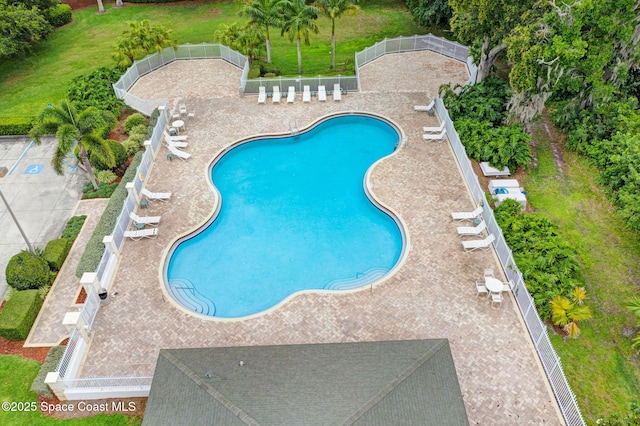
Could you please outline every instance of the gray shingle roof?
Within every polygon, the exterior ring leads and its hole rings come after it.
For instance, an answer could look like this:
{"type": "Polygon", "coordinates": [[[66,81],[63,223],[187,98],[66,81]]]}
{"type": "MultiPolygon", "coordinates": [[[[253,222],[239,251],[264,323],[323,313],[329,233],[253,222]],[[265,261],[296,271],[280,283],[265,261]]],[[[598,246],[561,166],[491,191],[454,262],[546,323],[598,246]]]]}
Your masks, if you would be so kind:
{"type": "Polygon", "coordinates": [[[448,342],[443,339],[396,341],[291,345],[161,350],[147,404],[143,425],[189,424],[194,425],[398,425],[467,425],[468,421],[448,342]]]}

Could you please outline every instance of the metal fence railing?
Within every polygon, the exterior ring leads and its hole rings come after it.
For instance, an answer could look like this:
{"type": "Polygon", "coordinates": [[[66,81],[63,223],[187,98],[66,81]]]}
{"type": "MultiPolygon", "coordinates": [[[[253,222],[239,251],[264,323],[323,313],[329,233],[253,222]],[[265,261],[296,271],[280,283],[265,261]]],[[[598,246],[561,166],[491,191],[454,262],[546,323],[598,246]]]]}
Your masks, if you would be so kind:
{"type": "Polygon", "coordinates": [[[526,287],[523,277],[514,261],[512,253],[505,240],[502,232],[489,205],[468,157],[441,98],[436,98],[436,108],[440,119],[445,123],[446,133],[461,169],[465,180],[475,202],[483,206],[483,218],[486,223],[488,231],[495,236],[494,248],[507,278],[514,283],[513,292],[517,304],[544,369],[566,423],[571,426],[585,424],[578,405],[576,397],[567,381],[562,368],[561,361],[551,343],[545,325],[538,315],[534,302],[526,287]]]}
{"type": "Polygon", "coordinates": [[[59,374],[60,379],[65,377],[78,342],[81,338],[80,334],[75,330],[73,330],[69,339],[62,357],[59,362],[56,370],[59,374]]]}
{"type": "Polygon", "coordinates": [[[125,387],[129,388],[140,387],[150,387],[154,376],[129,376],[131,377],[85,378],[65,379],[63,382],[66,388],[81,389],[96,388],[100,389],[111,388],[121,388],[125,387]]]}

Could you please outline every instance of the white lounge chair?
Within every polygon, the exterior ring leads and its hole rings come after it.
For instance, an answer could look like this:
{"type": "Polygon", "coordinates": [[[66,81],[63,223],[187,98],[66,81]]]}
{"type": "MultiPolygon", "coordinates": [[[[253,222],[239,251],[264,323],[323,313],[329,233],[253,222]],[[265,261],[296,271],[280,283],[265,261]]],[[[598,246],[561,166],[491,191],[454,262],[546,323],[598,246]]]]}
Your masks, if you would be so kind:
{"type": "Polygon", "coordinates": [[[477,226],[473,227],[457,227],[457,232],[459,236],[477,236],[482,235],[486,228],[486,224],[483,220],[477,226]]]}
{"type": "Polygon", "coordinates": [[[163,133],[165,140],[170,141],[176,142],[177,141],[185,141],[189,138],[188,137],[187,135],[176,136],[172,136],[165,130],[163,133]]]}
{"type": "Polygon", "coordinates": [[[445,128],[445,122],[443,121],[440,126],[436,127],[423,127],[423,131],[426,133],[437,133],[442,132],[445,128]]]}
{"type": "Polygon", "coordinates": [[[185,104],[184,103],[180,103],[182,104],[179,104],[179,115],[181,116],[184,115],[182,114],[187,115],[187,109],[185,104]]]}
{"type": "Polygon", "coordinates": [[[281,99],[281,95],[280,88],[279,86],[273,86],[273,92],[272,99],[272,103],[280,103],[281,99]]]}
{"type": "Polygon", "coordinates": [[[489,234],[489,236],[482,240],[476,240],[462,241],[464,251],[471,252],[477,250],[486,250],[490,248],[492,243],[495,239],[495,237],[493,234],[489,234]]]}
{"type": "Polygon", "coordinates": [[[319,85],[318,88],[318,101],[323,102],[327,100],[326,95],[326,89],[324,85],[319,85]]]}
{"type": "Polygon", "coordinates": [[[333,96],[333,100],[336,101],[340,101],[341,99],[341,94],[342,94],[340,85],[337,82],[335,85],[334,83],[333,96]]]}
{"type": "Polygon", "coordinates": [[[440,133],[436,134],[423,134],[423,140],[438,140],[442,141],[446,135],[446,129],[443,129],[440,133]]]}
{"type": "Polygon", "coordinates": [[[175,156],[183,160],[186,160],[190,158],[191,154],[185,152],[180,150],[172,145],[168,144],[167,146],[170,152],[175,156]]]}
{"type": "Polygon", "coordinates": [[[152,192],[147,189],[143,187],[141,191],[141,194],[145,196],[148,200],[153,201],[163,201],[163,202],[171,198],[171,192],[164,192],[166,193],[158,192],[152,192]]]}
{"type": "Polygon", "coordinates": [[[289,86],[288,89],[287,97],[286,102],[289,103],[293,103],[295,100],[295,87],[293,86],[289,86]]]}
{"type": "Polygon", "coordinates": [[[130,215],[130,219],[137,225],[139,224],[146,225],[157,227],[158,226],[161,219],[161,216],[147,216],[141,217],[132,212],[130,212],[129,217],[130,215]]]}
{"type": "Polygon", "coordinates": [[[479,216],[483,212],[483,208],[479,206],[474,211],[470,212],[455,212],[451,213],[452,218],[454,221],[458,221],[473,220],[479,216]]]}
{"type": "Polygon", "coordinates": [[[303,103],[307,103],[311,101],[311,95],[310,86],[308,85],[304,85],[303,90],[303,103]]]}
{"type": "Polygon", "coordinates": [[[165,142],[167,146],[172,146],[176,148],[185,148],[188,146],[188,142],[174,141],[165,139],[165,142]]]}
{"type": "Polygon", "coordinates": [[[419,111],[424,111],[429,113],[433,113],[433,111],[435,104],[435,100],[432,100],[429,104],[425,106],[419,105],[414,106],[414,110],[419,111]]]}
{"type": "Polygon", "coordinates": [[[259,86],[258,103],[259,104],[265,104],[266,102],[267,95],[266,90],[264,86],[259,86]]]}
{"type": "Polygon", "coordinates": [[[145,238],[156,238],[158,234],[158,228],[150,228],[146,229],[136,230],[125,231],[123,236],[135,240],[139,240],[145,238]]]}

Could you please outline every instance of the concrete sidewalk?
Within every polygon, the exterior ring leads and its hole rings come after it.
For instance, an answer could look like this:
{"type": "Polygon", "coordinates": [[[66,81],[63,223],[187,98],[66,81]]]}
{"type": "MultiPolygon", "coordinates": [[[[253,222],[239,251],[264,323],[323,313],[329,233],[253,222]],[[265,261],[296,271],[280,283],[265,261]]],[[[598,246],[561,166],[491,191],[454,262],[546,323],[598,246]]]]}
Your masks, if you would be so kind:
{"type": "MultiPolygon", "coordinates": [[[[44,248],[49,240],[59,238],[66,223],[71,216],[82,193],[82,188],[87,179],[81,171],[68,167],[66,175],[57,176],[50,165],[57,143],[55,138],[43,138],[40,145],[33,144],[29,138],[0,138],[0,167],[6,167],[10,172],[0,180],[0,189],[33,247],[44,248]]],[[[0,201],[0,229],[2,233],[0,240],[0,300],[4,297],[7,287],[5,272],[7,264],[11,257],[28,247],[4,204],[0,201]]]]}

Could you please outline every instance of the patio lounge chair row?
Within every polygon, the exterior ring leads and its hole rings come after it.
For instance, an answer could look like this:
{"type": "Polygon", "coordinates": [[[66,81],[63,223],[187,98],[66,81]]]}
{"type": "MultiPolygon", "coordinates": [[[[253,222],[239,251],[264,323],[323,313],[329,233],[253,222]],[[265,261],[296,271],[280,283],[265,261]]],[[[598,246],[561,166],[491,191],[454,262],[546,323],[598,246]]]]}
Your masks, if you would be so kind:
{"type": "MultiPolygon", "coordinates": [[[[495,241],[495,236],[490,233],[487,237],[481,240],[472,240],[462,241],[462,246],[465,251],[485,250],[490,248],[491,244],[495,241]]],[[[485,233],[486,227],[484,220],[481,220],[476,226],[470,227],[457,227],[457,232],[459,236],[479,236],[485,233]]],[[[473,212],[455,212],[451,213],[453,221],[461,222],[467,220],[476,220],[483,213],[483,208],[479,205],[473,212]]]]}
{"type": "Polygon", "coordinates": [[[185,148],[188,146],[188,142],[186,142],[188,136],[184,135],[178,136],[171,136],[168,132],[164,131],[163,134],[165,143],[170,152],[169,156],[177,157],[183,160],[188,160],[192,155],[180,149],[181,148],[185,148]]]}
{"type": "MultiPolygon", "coordinates": [[[[272,103],[281,103],[282,94],[279,86],[273,86],[272,99],[272,103]]],[[[304,85],[303,90],[302,99],[303,103],[307,103],[311,102],[312,92],[311,94],[310,85],[304,85]]],[[[258,96],[258,104],[266,104],[268,95],[264,86],[260,86],[258,96]]],[[[327,93],[325,85],[319,85],[317,94],[319,102],[325,102],[327,99],[327,93]]],[[[290,85],[287,92],[286,103],[294,103],[296,94],[295,87],[290,85]]],[[[332,94],[334,101],[340,101],[341,99],[342,90],[339,84],[334,84],[334,88],[332,94]]]]}
{"type": "MultiPolygon", "coordinates": [[[[158,227],[161,220],[161,216],[138,216],[135,212],[130,212],[129,216],[136,229],[124,231],[124,237],[129,238],[135,241],[145,238],[156,238],[158,234],[158,227]],[[148,225],[152,228],[143,228],[148,225]]],[[[169,200],[171,196],[171,192],[153,192],[143,187],[141,191],[141,196],[143,196],[145,201],[161,201],[163,202],[169,200]]]]}

